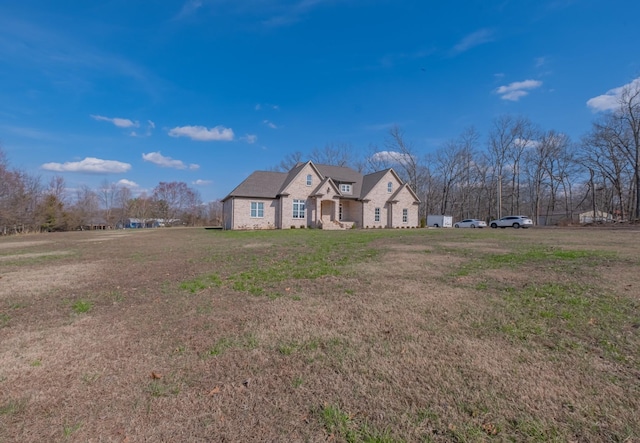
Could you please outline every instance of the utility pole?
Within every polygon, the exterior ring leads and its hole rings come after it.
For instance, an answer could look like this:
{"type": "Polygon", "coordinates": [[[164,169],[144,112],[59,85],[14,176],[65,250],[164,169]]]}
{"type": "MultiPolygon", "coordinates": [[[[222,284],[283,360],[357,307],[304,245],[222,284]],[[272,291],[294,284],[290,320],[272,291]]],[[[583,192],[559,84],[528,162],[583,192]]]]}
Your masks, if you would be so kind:
{"type": "Polygon", "coordinates": [[[497,217],[498,219],[502,217],[502,180],[501,175],[498,176],[497,193],[497,210],[498,212],[497,217]]]}

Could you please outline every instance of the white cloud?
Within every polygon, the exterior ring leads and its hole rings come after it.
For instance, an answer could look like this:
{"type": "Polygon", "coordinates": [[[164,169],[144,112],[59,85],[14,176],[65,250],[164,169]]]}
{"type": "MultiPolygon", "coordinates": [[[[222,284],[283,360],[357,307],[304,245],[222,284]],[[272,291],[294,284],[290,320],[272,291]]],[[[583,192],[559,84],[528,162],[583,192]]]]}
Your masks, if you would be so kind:
{"type": "Polygon", "coordinates": [[[270,128],[274,129],[278,129],[278,126],[272,122],[268,120],[263,120],[263,124],[264,124],[270,128]]]}
{"type": "Polygon", "coordinates": [[[116,184],[116,185],[132,189],[136,189],[140,187],[139,186],[136,182],[130,180],[124,179],[120,179],[116,184]]]}
{"type": "Polygon", "coordinates": [[[381,151],[376,153],[371,157],[375,161],[386,162],[396,164],[401,164],[411,160],[411,156],[408,154],[404,154],[399,152],[393,151],[381,151]]]}
{"type": "Polygon", "coordinates": [[[535,67],[538,68],[545,66],[548,62],[548,58],[546,57],[536,57],[534,61],[535,67]]]}
{"type": "Polygon", "coordinates": [[[628,84],[612,89],[601,95],[592,98],[587,101],[587,106],[597,112],[616,110],[620,105],[620,97],[625,88],[640,89],[640,78],[636,78],[628,84]]]}
{"type": "Polygon", "coordinates": [[[191,184],[198,186],[204,186],[212,183],[212,181],[210,180],[205,180],[199,179],[191,182],[193,183],[191,184]]]}
{"type": "Polygon", "coordinates": [[[521,148],[535,148],[540,145],[540,141],[530,139],[516,138],[513,143],[516,147],[521,148]]]}
{"type": "Polygon", "coordinates": [[[173,168],[178,169],[187,169],[194,170],[199,169],[199,165],[195,164],[191,164],[188,166],[182,161],[173,159],[170,157],[164,156],[159,152],[152,152],[147,154],[143,153],[142,156],[143,160],[157,165],[161,167],[173,168]]]}
{"type": "Polygon", "coordinates": [[[201,8],[203,4],[202,0],[189,0],[182,6],[181,10],[175,18],[174,16],[174,20],[178,20],[183,19],[192,15],[196,13],[197,10],[201,8]]]}
{"type": "Polygon", "coordinates": [[[277,111],[281,110],[280,109],[279,105],[272,104],[266,103],[264,105],[259,103],[255,105],[254,109],[257,111],[264,109],[264,107],[277,111]]]}
{"type": "Polygon", "coordinates": [[[141,134],[134,130],[131,131],[129,135],[132,137],[150,137],[152,134],[154,127],[155,129],[155,124],[152,120],[147,120],[146,130],[145,130],[144,134],[141,134]]]}
{"type": "Polygon", "coordinates": [[[454,46],[453,51],[455,53],[459,53],[464,52],[474,47],[490,42],[494,40],[494,34],[492,30],[488,29],[481,29],[468,35],[462,39],[459,43],[454,46]]]}
{"type": "Polygon", "coordinates": [[[241,138],[241,140],[245,141],[250,144],[254,144],[257,140],[259,138],[255,135],[251,134],[247,134],[247,135],[241,138]]]}
{"type": "Polygon", "coordinates": [[[173,137],[187,137],[197,141],[232,141],[234,138],[234,134],[233,130],[219,125],[213,128],[209,129],[203,126],[188,126],[176,127],[170,130],[168,134],[173,137]]]}
{"type": "Polygon", "coordinates": [[[73,172],[96,173],[123,173],[128,171],[132,168],[130,164],[117,161],[100,159],[91,157],[88,157],[83,160],[78,162],[72,162],[58,163],[52,162],[41,165],[41,169],[57,172],[73,172]]]}
{"type": "Polygon", "coordinates": [[[501,86],[496,89],[496,93],[500,95],[503,100],[517,101],[521,98],[529,94],[530,90],[540,87],[542,84],[542,82],[537,80],[524,80],[526,81],[516,82],[510,83],[509,85],[501,86]]]}
{"type": "Polygon", "coordinates": [[[139,122],[135,121],[135,122],[129,119],[119,118],[111,118],[98,115],[90,115],[94,120],[101,121],[105,121],[110,122],[116,126],[122,128],[139,127],[139,122]]]}

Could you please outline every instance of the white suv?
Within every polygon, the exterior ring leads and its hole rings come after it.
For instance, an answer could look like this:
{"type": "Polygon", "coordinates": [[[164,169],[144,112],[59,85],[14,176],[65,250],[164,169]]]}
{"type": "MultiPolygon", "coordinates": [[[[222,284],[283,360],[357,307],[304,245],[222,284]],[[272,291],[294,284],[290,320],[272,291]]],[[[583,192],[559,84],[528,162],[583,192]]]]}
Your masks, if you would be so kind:
{"type": "Polygon", "coordinates": [[[533,226],[533,221],[528,217],[520,215],[516,216],[506,216],[499,219],[490,221],[489,226],[492,228],[499,228],[512,227],[517,229],[521,227],[526,228],[533,226]]]}

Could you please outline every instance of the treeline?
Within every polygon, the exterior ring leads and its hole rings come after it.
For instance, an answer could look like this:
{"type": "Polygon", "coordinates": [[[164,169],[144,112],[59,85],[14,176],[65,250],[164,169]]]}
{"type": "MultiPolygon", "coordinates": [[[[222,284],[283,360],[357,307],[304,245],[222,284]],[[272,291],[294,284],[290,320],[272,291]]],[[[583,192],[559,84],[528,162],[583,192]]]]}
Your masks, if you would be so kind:
{"type": "MultiPolygon", "coordinates": [[[[452,215],[456,221],[465,218],[491,219],[506,215],[528,215],[539,225],[577,222],[579,213],[590,212],[597,219],[605,214],[618,221],[640,220],[640,212],[640,80],[623,88],[613,108],[594,121],[589,132],[579,140],[572,140],[565,134],[553,129],[544,130],[525,117],[506,115],[493,119],[488,135],[482,136],[473,127],[465,129],[458,137],[447,141],[434,153],[420,155],[413,142],[409,141],[398,126],[391,129],[383,146],[371,146],[364,159],[355,158],[348,145],[329,145],[322,149],[315,148],[309,157],[313,162],[354,167],[365,174],[391,167],[414,189],[421,200],[421,218],[431,214],[452,215]]],[[[297,151],[282,161],[275,169],[286,170],[306,157],[297,151]]]]}
{"type": "Polygon", "coordinates": [[[129,188],[105,181],[95,190],[83,185],[70,196],[62,176],[53,177],[49,183],[43,184],[38,176],[30,175],[22,171],[11,169],[4,152],[0,149],[0,235],[35,232],[43,232],[94,229],[110,229],[127,226],[133,218],[139,226],[151,221],[151,225],[176,226],[220,225],[222,220],[222,205],[219,201],[203,204],[197,191],[182,182],[160,182],[149,195],[144,193],[134,197],[129,188]]]}
{"type": "MultiPolygon", "coordinates": [[[[273,169],[288,170],[299,161],[311,160],[318,163],[352,167],[364,173],[377,171],[391,167],[414,189],[421,200],[420,214],[423,219],[429,214],[453,215],[454,219],[473,218],[489,219],[512,214],[529,216],[539,225],[577,222],[579,213],[591,212],[593,218],[608,217],[621,221],[640,221],[640,80],[623,87],[614,107],[594,121],[589,132],[579,140],[571,140],[565,133],[552,129],[543,129],[525,117],[506,115],[494,119],[488,133],[484,137],[471,127],[464,130],[459,136],[444,143],[433,153],[422,155],[399,127],[392,128],[382,146],[374,146],[360,159],[349,145],[329,145],[306,154],[297,151],[284,159],[273,169]]],[[[103,226],[114,228],[127,219],[162,220],[164,225],[176,224],[193,226],[222,224],[222,205],[219,201],[203,204],[197,192],[181,182],[160,182],[150,195],[133,196],[128,188],[105,181],[98,189],[82,187],[69,196],[62,177],[56,177],[44,185],[38,177],[10,168],[4,152],[0,149],[0,234],[28,232],[87,229],[103,226]]]]}

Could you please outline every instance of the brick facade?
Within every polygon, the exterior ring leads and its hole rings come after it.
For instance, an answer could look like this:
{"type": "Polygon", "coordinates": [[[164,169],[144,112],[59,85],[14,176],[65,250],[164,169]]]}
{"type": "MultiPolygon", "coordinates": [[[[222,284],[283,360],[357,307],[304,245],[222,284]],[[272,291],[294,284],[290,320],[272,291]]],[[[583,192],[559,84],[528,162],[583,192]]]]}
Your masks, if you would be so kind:
{"type": "Polygon", "coordinates": [[[224,229],[280,229],[303,228],[345,229],[352,226],[363,228],[414,228],[419,226],[418,199],[408,186],[402,182],[392,169],[368,175],[366,193],[363,189],[365,180],[362,175],[348,168],[325,166],[326,170],[340,175],[336,184],[331,177],[324,177],[312,162],[297,165],[288,173],[275,173],[263,172],[252,175],[227,197],[223,201],[224,229]],[[251,202],[261,202],[263,209],[262,217],[251,216],[251,202]],[[296,211],[297,218],[294,218],[294,204],[296,200],[304,202],[305,209],[303,213],[296,211]],[[352,194],[340,192],[340,185],[351,185],[352,194]],[[264,198],[269,186],[273,186],[272,197],[264,198]],[[375,221],[375,208],[379,208],[379,221],[375,221]],[[250,197],[251,192],[262,195],[258,197],[250,197]],[[403,219],[403,209],[407,212],[406,222],[403,219]]]}

